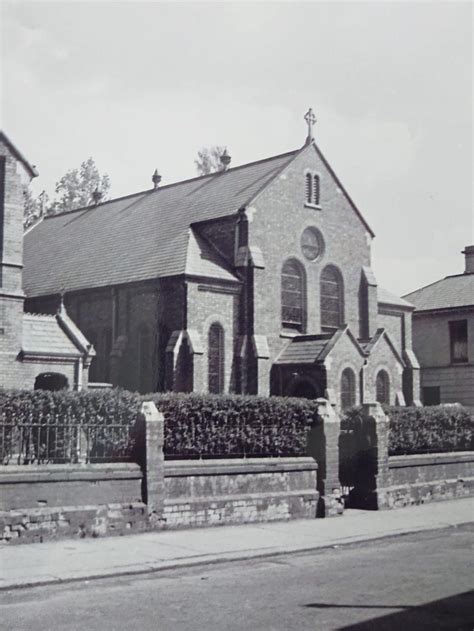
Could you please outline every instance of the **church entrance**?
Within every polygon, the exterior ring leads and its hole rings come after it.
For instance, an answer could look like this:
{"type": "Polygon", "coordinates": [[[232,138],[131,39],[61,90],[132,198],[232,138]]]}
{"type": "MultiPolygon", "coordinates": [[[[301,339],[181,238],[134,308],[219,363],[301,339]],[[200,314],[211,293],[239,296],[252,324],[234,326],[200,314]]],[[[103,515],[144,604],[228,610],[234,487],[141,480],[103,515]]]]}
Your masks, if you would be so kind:
{"type": "Polygon", "coordinates": [[[319,398],[323,394],[315,383],[308,379],[301,378],[303,379],[298,379],[290,386],[289,391],[289,396],[296,397],[311,399],[319,398]]]}
{"type": "Polygon", "coordinates": [[[69,385],[68,380],[64,374],[58,373],[42,373],[37,376],[35,381],[34,388],[36,390],[40,389],[44,390],[55,391],[66,389],[68,389],[69,385]]]}

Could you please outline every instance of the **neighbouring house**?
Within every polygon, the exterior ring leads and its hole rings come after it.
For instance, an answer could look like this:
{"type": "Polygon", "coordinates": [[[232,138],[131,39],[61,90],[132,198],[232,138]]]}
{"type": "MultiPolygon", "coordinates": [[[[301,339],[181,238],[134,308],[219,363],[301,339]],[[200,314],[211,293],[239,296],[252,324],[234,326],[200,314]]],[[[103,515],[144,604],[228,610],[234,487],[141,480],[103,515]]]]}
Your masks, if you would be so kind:
{"type": "Polygon", "coordinates": [[[461,274],[451,275],[413,292],[404,297],[415,306],[413,317],[413,337],[414,349],[421,366],[422,402],[426,405],[457,402],[469,406],[474,406],[474,244],[464,248],[465,262],[465,271],[461,274]]]}
{"type": "MultiPolygon", "coordinates": [[[[68,315],[61,300],[54,314],[23,313],[25,297],[22,286],[23,258],[23,238],[24,188],[37,174],[35,167],[31,166],[4,133],[0,131],[0,387],[11,388],[23,388],[60,389],[68,387],[78,389],[87,384],[89,366],[95,353],[91,345],[68,315]]],[[[54,273],[54,264],[46,273],[54,273]]]]}
{"type": "Polygon", "coordinates": [[[141,392],[164,390],[314,397],[325,396],[342,408],[377,399],[390,404],[419,402],[419,368],[411,343],[412,304],[379,287],[371,266],[371,244],[374,234],[313,139],[311,110],[306,116],[308,135],[302,148],[230,169],[227,151],[222,157],[222,170],[212,174],[165,185],[156,171],[151,189],[43,219],[26,233],[24,283],[27,310],[54,313],[63,290],[69,314],[98,352],[90,371],[90,381],[107,382],[141,392]]]}

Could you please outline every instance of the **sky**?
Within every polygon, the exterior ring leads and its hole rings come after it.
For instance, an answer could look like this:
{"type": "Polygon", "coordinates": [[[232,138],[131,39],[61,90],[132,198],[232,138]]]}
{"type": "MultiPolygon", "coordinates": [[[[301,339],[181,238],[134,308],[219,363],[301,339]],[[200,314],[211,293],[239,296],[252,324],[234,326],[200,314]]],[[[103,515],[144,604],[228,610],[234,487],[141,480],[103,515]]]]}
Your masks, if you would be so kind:
{"type": "Polygon", "coordinates": [[[317,118],[314,134],[317,143],[375,233],[372,265],[379,284],[400,295],[465,269],[461,249],[474,242],[472,143],[472,5],[468,2],[219,2],[27,2],[2,0],[1,9],[0,126],[40,173],[32,184],[33,193],[54,193],[54,184],[65,173],[92,155],[101,171],[110,174],[112,197],[150,188],[152,171],[157,167],[165,184],[196,176],[194,160],[200,147],[226,144],[235,166],[299,148],[307,135],[303,114],[312,106],[317,118]]]}

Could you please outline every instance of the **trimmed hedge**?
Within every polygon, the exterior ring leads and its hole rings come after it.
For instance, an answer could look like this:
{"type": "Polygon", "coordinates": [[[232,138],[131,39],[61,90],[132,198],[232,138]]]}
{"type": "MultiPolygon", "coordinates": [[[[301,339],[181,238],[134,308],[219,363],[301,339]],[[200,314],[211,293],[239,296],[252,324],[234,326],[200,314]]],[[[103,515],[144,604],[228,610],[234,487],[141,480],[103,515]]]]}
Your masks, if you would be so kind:
{"type": "MultiPolygon", "coordinates": [[[[306,427],[317,419],[317,409],[314,402],[304,399],[231,395],[225,396],[192,394],[158,393],[140,395],[117,389],[76,392],[66,391],[0,391],[0,422],[5,425],[34,425],[40,427],[57,424],[69,427],[85,426],[93,438],[99,436],[99,427],[122,426],[132,428],[136,421],[141,402],[145,400],[153,400],[165,417],[165,456],[169,458],[189,458],[283,456],[306,455],[306,427]]],[[[123,431],[114,451],[119,455],[126,453],[128,448],[123,431]]],[[[111,442],[106,438],[102,438],[102,442],[111,442]]],[[[108,435],[115,436],[112,430],[108,435]]]]}
{"type": "Polygon", "coordinates": [[[424,453],[464,451],[474,451],[474,418],[467,410],[458,405],[443,405],[441,406],[417,407],[384,407],[385,411],[389,418],[389,455],[419,454],[424,453]]]}
{"type": "Polygon", "coordinates": [[[165,454],[168,458],[219,457],[302,456],[306,455],[307,426],[317,419],[317,408],[314,401],[292,398],[246,396],[242,395],[229,395],[225,396],[190,394],[154,394],[143,398],[153,400],[165,417],[165,454]]]}

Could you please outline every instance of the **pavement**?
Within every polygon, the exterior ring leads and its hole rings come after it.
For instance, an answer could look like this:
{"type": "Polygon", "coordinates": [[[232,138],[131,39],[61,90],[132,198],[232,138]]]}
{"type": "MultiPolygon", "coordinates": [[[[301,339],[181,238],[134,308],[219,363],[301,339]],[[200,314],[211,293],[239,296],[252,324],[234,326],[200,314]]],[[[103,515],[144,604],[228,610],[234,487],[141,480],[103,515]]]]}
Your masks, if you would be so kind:
{"type": "Polygon", "coordinates": [[[324,519],[311,519],[181,530],[155,532],[118,537],[90,539],[73,539],[21,545],[6,545],[0,548],[0,590],[110,577],[150,573],[174,568],[310,551],[419,532],[459,526],[474,522],[474,498],[463,498],[385,511],[346,510],[343,516],[324,519]]]}

